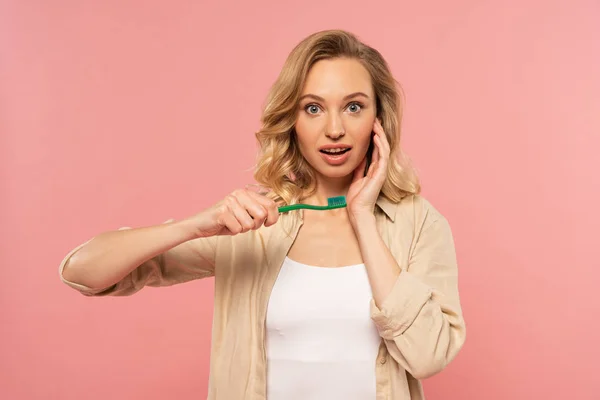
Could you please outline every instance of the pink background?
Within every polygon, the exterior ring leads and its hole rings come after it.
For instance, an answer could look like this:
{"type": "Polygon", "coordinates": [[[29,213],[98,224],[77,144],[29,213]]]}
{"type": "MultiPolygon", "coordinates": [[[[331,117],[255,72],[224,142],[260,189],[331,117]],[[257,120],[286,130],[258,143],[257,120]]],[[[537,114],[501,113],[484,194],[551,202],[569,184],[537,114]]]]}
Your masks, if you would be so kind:
{"type": "Polygon", "coordinates": [[[428,399],[600,399],[600,382],[596,377],[600,302],[594,292],[600,280],[599,229],[600,67],[600,4],[596,1],[519,1],[497,2],[457,1],[398,2],[332,1],[306,2],[80,1],[0,1],[0,302],[0,397],[4,399],[198,399],[206,396],[212,309],[212,280],[200,281],[162,290],[147,289],[130,298],[87,299],[61,284],[57,275],[58,264],[68,250],[98,232],[126,225],[138,226],[186,216],[208,206],[233,189],[251,181],[256,131],[262,101],[291,47],[314,30],[342,28],[354,31],[384,54],[407,93],[404,146],[421,171],[425,195],[448,217],[454,229],[461,268],[461,294],[469,332],[464,350],[445,372],[425,382],[428,399]]]}

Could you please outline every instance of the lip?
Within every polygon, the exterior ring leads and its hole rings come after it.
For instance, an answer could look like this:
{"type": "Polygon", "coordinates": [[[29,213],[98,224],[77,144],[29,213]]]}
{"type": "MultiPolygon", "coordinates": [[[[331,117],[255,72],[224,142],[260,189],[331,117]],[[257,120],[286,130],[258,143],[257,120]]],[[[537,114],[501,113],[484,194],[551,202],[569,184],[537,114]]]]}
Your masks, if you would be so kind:
{"type": "Polygon", "coordinates": [[[324,161],[333,166],[340,165],[347,161],[350,155],[352,148],[351,146],[342,144],[330,144],[319,147],[319,149],[319,153],[324,160],[324,161]],[[338,149],[336,148],[343,149],[348,149],[348,151],[338,155],[326,154],[320,151],[320,150],[333,149],[338,149]]]}
{"type": "Polygon", "coordinates": [[[319,150],[336,149],[336,148],[345,149],[351,149],[352,147],[352,146],[345,144],[340,144],[330,143],[332,144],[327,144],[320,147],[319,146],[319,150]]]}

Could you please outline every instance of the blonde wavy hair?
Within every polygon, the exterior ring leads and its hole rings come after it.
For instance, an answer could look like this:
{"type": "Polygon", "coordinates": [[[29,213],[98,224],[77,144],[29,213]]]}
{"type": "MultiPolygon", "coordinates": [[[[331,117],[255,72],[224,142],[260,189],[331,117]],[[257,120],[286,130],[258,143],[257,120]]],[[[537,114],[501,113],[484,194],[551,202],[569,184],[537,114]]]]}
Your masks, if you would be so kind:
{"type": "Polygon", "coordinates": [[[386,179],[381,194],[394,203],[409,194],[416,194],[420,192],[420,184],[416,173],[400,149],[400,129],[402,113],[401,100],[402,89],[393,77],[387,63],[377,50],[363,43],[354,34],[340,30],[329,30],[315,33],[307,37],[294,48],[286,60],[278,78],[270,89],[261,119],[261,128],[256,134],[259,146],[259,151],[254,177],[257,183],[271,190],[271,197],[284,204],[293,204],[314,193],[316,186],[314,171],[300,152],[295,133],[295,126],[299,101],[308,73],[313,65],[320,60],[338,58],[349,58],[359,60],[370,74],[376,99],[377,115],[380,119],[390,144],[391,152],[386,179]]]}

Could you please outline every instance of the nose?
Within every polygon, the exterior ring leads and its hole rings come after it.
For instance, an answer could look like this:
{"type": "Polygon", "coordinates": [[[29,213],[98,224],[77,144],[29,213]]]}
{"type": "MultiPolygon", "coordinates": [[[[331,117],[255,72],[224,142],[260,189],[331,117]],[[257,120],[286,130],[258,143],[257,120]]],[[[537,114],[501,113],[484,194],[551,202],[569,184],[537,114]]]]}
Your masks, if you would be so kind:
{"type": "Polygon", "coordinates": [[[333,140],[337,140],[345,135],[345,131],[342,119],[340,117],[337,113],[331,113],[328,117],[326,131],[326,136],[333,140]]]}

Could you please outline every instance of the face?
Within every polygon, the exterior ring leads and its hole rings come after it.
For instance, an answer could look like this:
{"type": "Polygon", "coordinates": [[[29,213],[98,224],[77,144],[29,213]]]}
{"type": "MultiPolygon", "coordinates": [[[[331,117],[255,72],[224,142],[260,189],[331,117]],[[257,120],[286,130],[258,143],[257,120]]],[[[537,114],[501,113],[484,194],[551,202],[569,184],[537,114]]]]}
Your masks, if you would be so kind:
{"type": "Polygon", "coordinates": [[[309,73],[301,97],[295,129],[300,150],[302,154],[321,179],[341,178],[351,176],[366,155],[372,136],[372,132],[377,112],[374,93],[370,76],[368,72],[358,60],[344,58],[322,60],[314,64],[309,73]]]}

